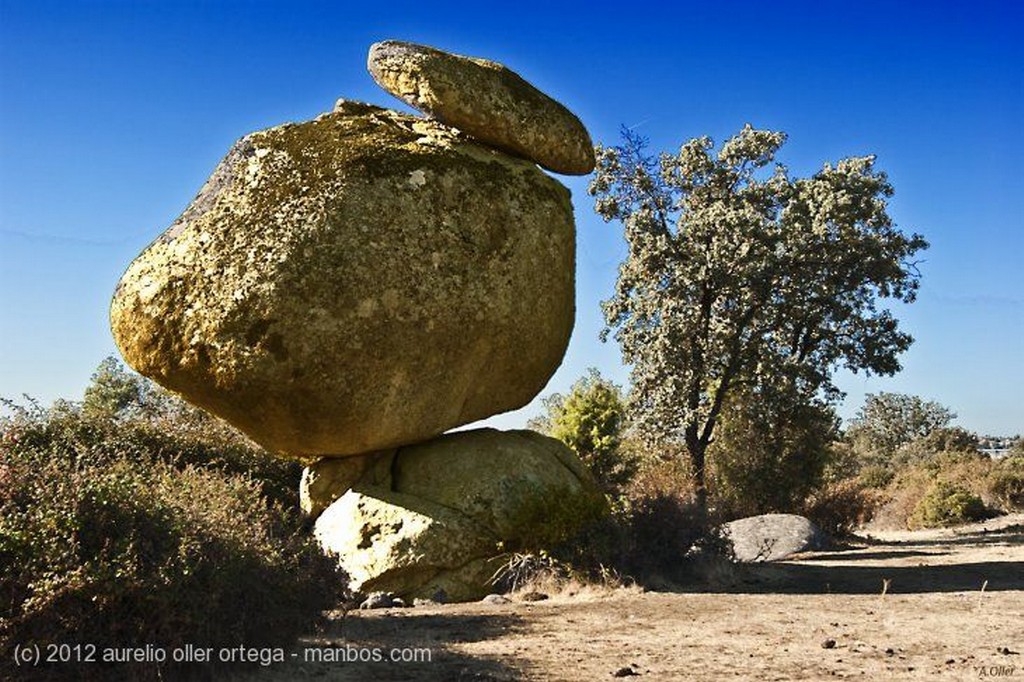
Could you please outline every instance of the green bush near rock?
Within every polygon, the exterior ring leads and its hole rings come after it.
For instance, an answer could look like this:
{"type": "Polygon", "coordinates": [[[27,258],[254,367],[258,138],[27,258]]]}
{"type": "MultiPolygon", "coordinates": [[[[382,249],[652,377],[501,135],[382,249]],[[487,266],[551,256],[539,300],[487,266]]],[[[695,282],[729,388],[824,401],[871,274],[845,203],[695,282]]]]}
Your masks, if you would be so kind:
{"type": "Polygon", "coordinates": [[[934,527],[955,525],[984,519],[989,516],[989,512],[981,498],[963,487],[946,482],[938,482],[931,489],[918,503],[910,520],[912,526],[934,527]]]}
{"type": "MultiPolygon", "coordinates": [[[[293,501],[287,506],[281,502],[287,472],[249,443],[223,443],[224,431],[206,439],[190,425],[89,415],[75,405],[63,404],[50,409],[19,410],[0,424],[0,678],[12,661],[10,649],[15,643],[89,643],[99,648],[153,645],[168,650],[190,644],[207,647],[288,647],[297,635],[311,631],[323,610],[335,606],[345,579],[304,530],[293,501]]],[[[100,662],[89,670],[97,679],[114,673],[132,679],[180,679],[193,673],[209,675],[209,667],[175,668],[171,661],[104,668],[100,662]]],[[[60,678],[81,676],[80,665],[53,666],[34,671],[43,677],[60,678]]]]}

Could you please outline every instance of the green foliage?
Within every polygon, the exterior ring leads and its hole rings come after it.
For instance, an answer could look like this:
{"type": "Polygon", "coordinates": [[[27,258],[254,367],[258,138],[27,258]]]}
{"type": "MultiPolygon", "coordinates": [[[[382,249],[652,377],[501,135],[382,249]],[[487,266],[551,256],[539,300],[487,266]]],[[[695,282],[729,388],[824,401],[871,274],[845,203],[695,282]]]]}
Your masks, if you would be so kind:
{"type": "Polygon", "coordinates": [[[78,407],[70,403],[60,403],[48,409],[32,404],[27,407],[5,402],[12,414],[4,423],[5,446],[16,452],[44,451],[53,453],[54,457],[91,457],[97,462],[122,458],[141,462],[155,460],[181,468],[191,465],[223,473],[250,475],[260,487],[263,495],[285,506],[297,505],[297,489],[302,467],[297,463],[274,457],[224,422],[171,396],[162,400],[164,407],[160,413],[134,411],[117,416],[78,407]]]}
{"type": "Polygon", "coordinates": [[[888,486],[877,491],[881,501],[873,519],[881,527],[905,528],[923,525],[920,517],[922,501],[940,486],[963,490],[980,499],[987,505],[997,505],[989,489],[990,476],[995,464],[990,458],[979,453],[953,451],[938,453],[926,459],[917,460],[897,469],[883,467],[894,474],[888,486]]]}
{"type": "Polygon", "coordinates": [[[874,156],[845,159],[807,178],[791,178],[783,165],[767,173],[786,135],[746,127],[714,153],[708,137],[691,139],[675,154],[663,154],[656,160],[645,152],[643,140],[625,131],[622,147],[597,147],[597,168],[589,190],[603,219],[622,222],[629,251],[620,269],[614,296],[604,304],[605,318],[631,368],[630,406],[639,429],[653,440],[684,442],[693,466],[698,497],[703,494],[705,455],[727,397],[739,386],[757,389],[782,380],[793,384],[805,402],[818,395],[830,400],[838,394],[831,375],[837,367],[890,375],[900,368],[896,357],[912,343],[889,311],[876,305],[881,297],[909,303],[915,298],[919,278],[911,259],[928,245],[920,235],[906,235],[893,224],[885,204],[893,191],[884,173],[876,171],[874,156]]]}
{"type": "Polygon", "coordinates": [[[85,413],[92,416],[115,417],[132,409],[141,407],[145,399],[146,383],[140,376],[129,373],[115,357],[111,356],[103,360],[91,377],[90,385],[86,388],[82,408],[85,413]]]}
{"type": "Polygon", "coordinates": [[[862,468],[858,478],[861,484],[867,488],[880,489],[886,488],[895,478],[895,474],[891,468],[878,465],[875,465],[862,468]]]}
{"type": "Polygon", "coordinates": [[[888,467],[897,469],[918,463],[927,463],[942,455],[951,454],[959,454],[971,457],[976,457],[980,455],[979,440],[975,434],[959,427],[939,427],[932,430],[926,435],[915,439],[897,449],[888,459],[888,467]]]}
{"type": "Polygon", "coordinates": [[[574,384],[568,395],[554,394],[544,400],[547,415],[530,423],[532,427],[560,440],[573,450],[590,469],[606,492],[616,495],[635,473],[635,463],[625,455],[621,448],[625,422],[625,404],[620,387],[602,377],[596,369],[591,369],[588,374],[574,384]]]}
{"type": "MultiPolygon", "coordinates": [[[[119,409],[86,409],[65,403],[50,408],[18,408],[0,423],[0,665],[0,677],[11,660],[9,648],[17,642],[88,642],[99,647],[154,644],[168,649],[187,644],[216,647],[283,647],[314,627],[322,610],[334,606],[347,582],[306,531],[295,504],[296,469],[280,469],[253,444],[215,428],[208,439],[194,423],[141,415],[121,401],[98,403],[119,409]],[[290,479],[290,500],[284,501],[285,479],[290,479]]],[[[115,672],[98,664],[92,669],[97,678],[114,675],[127,679],[174,679],[211,672],[177,667],[170,664],[119,665],[115,672]]],[[[80,678],[81,667],[65,666],[36,671],[54,678],[80,678]]]]}
{"type": "Polygon", "coordinates": [[[508,521],[510,527],[520,529],[523,537],[521,542],[515,545],[506,545],[505,549],[526,554],[544,551],[569,541],[580,527],[598,522],[606,516],[609,509],[606,497],[600,493],[582,494],[567,490],[544,496],[542,502],[533,505],[508,521]]]}
{"type": "Polygon", "coordinates": [[[918,441],[920,447],[916,454],[920,454],[920,450],[934,448],[932,452],[941,452],[950,447],[961,449],[968,447],[977,448],[977,439],[961,429],[946,429],[948,425],[956,416],[952,411],[936,402],[909,395],[883,392],[878,394],[868,394],[864,405],[850,424],[846,436],[866,463],[886,465],[890,463],[900,450],[918,441]],[[932,436],[940,428],[944,431],[932,436]]]}
{"type": "Polygon", "coordinates": [[[945,481],[941,481],[934,484],[927,494],[918,503],[910,520],[910,526],[936,527],[956,525],[985,519],[990,515],[981,498],[966,488],[945,481]]]}
{"type": "MultiPolygon", "coordinates": [[[[987,456],[978,452],[962,451],[950,451],[946,452],[935,453],[932,457],[921,460],[916,463],[916,468],[927,473],[933,480],[944,479],[952,480],[956,478],[981,480],[991,468],[992,460],[987,456]]],[[[903,472],[898,470],[897,480],[903,472]]]]}
{"type": "Polygon", "coordinates": [[[907,447],[914,447],[925,453],[960,452],[975,454],[979,453],[979,439],[976,434],[960,427],[941,426],[931,430],[928,434],[911,442],[907,447]]]}
{"type": "Polygon", "coordinates": [[[712,493],[718,510],[727,510],[727,516],[740,517],[772,512],[794,512],[811,492],[821,484],[830,455],[830,445],[837,436],[838,418],[831,406],[818,402],[803,403],[795,396],[786,394],[776,387],[772,390],[735,393],[723,411],[718,428],[718,436],[708,451],[713,483],[712,493]]]}

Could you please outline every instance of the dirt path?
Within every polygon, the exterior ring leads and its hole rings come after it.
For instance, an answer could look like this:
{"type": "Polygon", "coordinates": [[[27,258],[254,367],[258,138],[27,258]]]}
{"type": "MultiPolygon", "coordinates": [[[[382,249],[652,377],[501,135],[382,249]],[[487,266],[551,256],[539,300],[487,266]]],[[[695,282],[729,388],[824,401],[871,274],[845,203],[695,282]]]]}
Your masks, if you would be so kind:
{"type": "Polygon", "coordinates": [[[739,568],[719,577],[710,593],[646,593],[626,589],[557,594],[547,601],[452,605],[339,614],[323,637],[308,639],[290,663],[264,671],[259,680],[349,679],[354,680],[611,680],[623,667],[651,680],[816,680],[853,677],[860,680],[939,678],[953,680],[995,679],[1024,680],[1024,514],[955,530],[872,534],[864,543],[840,552],[806,554],[792,561],[739,568]],[[375,646],[385,662],[302,662],[303,656],[337,652],[342,658],[372,655],[375,646]],[[430,663],[389,662],[392,648],[429,649],[430,663]]]}

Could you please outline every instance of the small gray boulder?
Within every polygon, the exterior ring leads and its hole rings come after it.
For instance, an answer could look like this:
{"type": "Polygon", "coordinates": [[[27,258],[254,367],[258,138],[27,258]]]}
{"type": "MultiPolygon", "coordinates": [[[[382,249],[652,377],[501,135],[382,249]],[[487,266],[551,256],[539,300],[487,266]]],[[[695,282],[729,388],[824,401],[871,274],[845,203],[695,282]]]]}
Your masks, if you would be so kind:
{"type": "Polygon", "coordinates": [[[808,519],[799,515],[775,513],[756,516],[736,520],[723,525],[724,534],[731,541],[736,560],[742,562],[760,562],[781,560],[799,552],[826,549],[829,545],[829,538],[808,519]]]}

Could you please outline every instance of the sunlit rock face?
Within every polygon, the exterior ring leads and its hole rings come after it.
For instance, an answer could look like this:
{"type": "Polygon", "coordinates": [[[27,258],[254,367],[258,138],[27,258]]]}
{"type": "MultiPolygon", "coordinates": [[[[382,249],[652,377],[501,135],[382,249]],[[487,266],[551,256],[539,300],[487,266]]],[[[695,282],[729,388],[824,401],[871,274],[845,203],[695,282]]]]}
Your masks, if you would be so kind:
{"type": "Polygon", "coordinates": [[[439,123],[344,100],[333,112],[304,123],[283,125],[245,136],[231,150],[184,214],[131,264],[118,285],[111,309],[112,330],[120,350],[131,367],[232,423],[270,450],[290,456],[358,454],[428,439],[450,428],[525,405],[540,391],[560,363],[572,329],[574,314],[574,226],[569,191],[533,164],[480,145],[439,123]]]}
{"type": "Polygon", "coordinates": [[[540,91],[504,65],[488,60],[451,54],[431,47],[398,41],[385,41],[371,46],[368,59],[368,69],[379,85],[411,106],[474,137],[485,144],[533,161],[550,170],[561,174],[586,175],[595,168],[595,156],[589,133],[577,117],[564,106],[540,91]]]}
{"type": "Polygon", "coordinates": [[[356,474],[348,459],[325,459],[306,471],[303,497],[312,513],[318,514],[314,531],[322,546],[335,555],[350,579],[350,588],[358,592],[388,591],[408,598],[429,597],[441,590],[452,601],[477,599],[495,589],[491,580],[502,561],[501,552],[552,545],[564,540],[608,510],[594,477],[574,453],[561,442],[530,431],[502,431],[480,429],[444,435],[430,441],[370,456],[356,474]]]}

